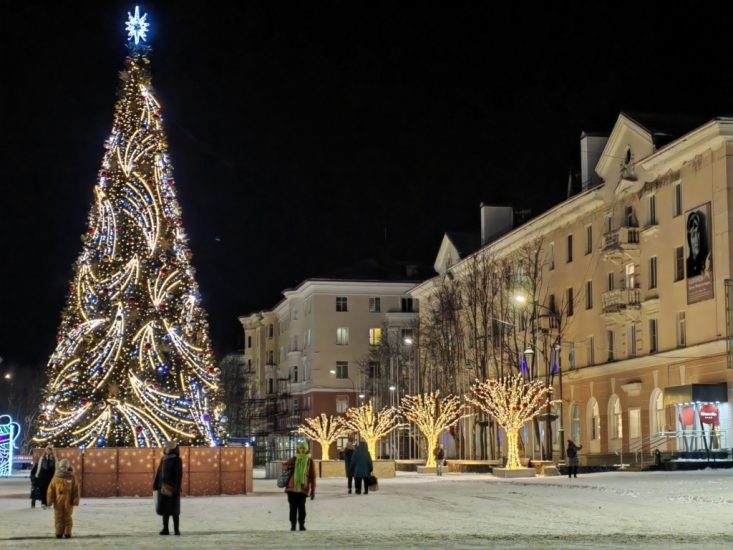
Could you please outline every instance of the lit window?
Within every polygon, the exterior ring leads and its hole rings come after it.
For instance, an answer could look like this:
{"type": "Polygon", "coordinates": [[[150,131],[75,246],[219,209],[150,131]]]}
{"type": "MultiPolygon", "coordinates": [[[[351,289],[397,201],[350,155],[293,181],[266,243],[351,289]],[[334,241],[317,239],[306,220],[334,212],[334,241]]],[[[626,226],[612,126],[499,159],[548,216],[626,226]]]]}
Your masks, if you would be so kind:
{"type": "Polygon", "coordinates": [[[336,397],[336,409],[337,413],[343,414],[347,412],[349,408],[349,395],[342,396],[344,395],[340,395],[336,397]]]}
{"type": "Polygon", "coordinates": [[[336,345],[349,345],[349,329],[346,327],[341,327],[337,329],[337,334],[336,345]]]}
{"type": "Polygon", "coordinates": [[[381,328],[373,328],[369,330],[369,343],[372,347],[378,345],[381,339],[381,328]]]}

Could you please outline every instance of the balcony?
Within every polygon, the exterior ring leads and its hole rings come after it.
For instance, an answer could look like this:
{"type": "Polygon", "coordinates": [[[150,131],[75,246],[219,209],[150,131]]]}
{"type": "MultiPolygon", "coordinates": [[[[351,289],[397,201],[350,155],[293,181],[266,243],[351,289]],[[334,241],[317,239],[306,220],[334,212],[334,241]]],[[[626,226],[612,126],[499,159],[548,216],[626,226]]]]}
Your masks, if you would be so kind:
{"type": "Polygon", "coordinates": [[[621,289],[604,292],[602,295],[602,310],[603,314],[608,316],[619,315],[623,316],[633,311],[636,312],[641,309],[641,291],[637,289],[621,289]]]}
{"type": "Polygon", "coordinates": [[[555,332],[559,330],[559,321],[557,315],[541,315],[533,321],[534,332],[540,332],[544,333],[555,332]]]}
{"type": "Polygon", "coordinates": [[[628,258],[638,258],[640,253],[639,243],[640,239],[640,233],[638,228],[626,227],[622,227],[614,231],[609,232],[603,235],[602,254],[604,260],[612,261],[618,265],[628,258]]]}

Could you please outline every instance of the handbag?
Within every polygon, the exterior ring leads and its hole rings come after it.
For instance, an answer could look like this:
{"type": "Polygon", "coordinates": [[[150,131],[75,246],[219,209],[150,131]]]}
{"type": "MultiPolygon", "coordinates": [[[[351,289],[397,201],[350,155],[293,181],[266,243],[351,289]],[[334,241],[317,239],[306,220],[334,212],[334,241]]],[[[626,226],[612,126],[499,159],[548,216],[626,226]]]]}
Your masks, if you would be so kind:
{"type": "Polygon", "coordinates": [[[294,471],[294,465],[292,465],[282,472],[277,479],[277,486],[280,488],[286,488],[289,482],[293,475],[294,471]]]}
{"type": "Polygon", "coordinates": [[[161,486],[160,490],[160,494],[167,497],[170,497],[174,496],[174,488],[173,486],[168,484],[162,483],[161,486]]]}
{"type": "Polygon", "coordinates": [[[370,491],[378,491],[379,489],[378,480],[375,475],[371,475],[368,479],[368,486],[370,491]]]}

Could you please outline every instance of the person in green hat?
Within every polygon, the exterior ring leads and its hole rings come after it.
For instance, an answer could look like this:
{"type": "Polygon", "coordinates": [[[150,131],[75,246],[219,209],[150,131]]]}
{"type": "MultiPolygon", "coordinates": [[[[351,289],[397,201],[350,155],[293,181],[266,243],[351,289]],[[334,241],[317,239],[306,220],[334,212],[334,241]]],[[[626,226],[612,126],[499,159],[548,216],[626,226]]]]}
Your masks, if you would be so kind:
{"type": "Polygon", "coordinates": [[[293,468],[293,473],[284,491],[287,493],[290,510],[289,517],[291,525],[291,531],[295,531],[296,521],[301,531],[305,531],[306,505],[306,500],[309,495],[311,500],[315,499],[316,479],[315,466],[310,454],[308,443],[304,441],[299,443],[296,450],[296,455],[284,464],[284,469],[293,468]]]}

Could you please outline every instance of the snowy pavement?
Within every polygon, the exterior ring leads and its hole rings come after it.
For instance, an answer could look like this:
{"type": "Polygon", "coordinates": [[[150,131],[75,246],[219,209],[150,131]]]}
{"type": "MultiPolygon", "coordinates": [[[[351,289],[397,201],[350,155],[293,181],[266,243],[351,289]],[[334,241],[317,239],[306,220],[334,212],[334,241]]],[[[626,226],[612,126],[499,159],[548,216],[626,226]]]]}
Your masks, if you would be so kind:
{"type": "Polygon", "coordinates": [[[344,480],[320,479],[316,500],[307,502],[307,532],[289,532],[286,497],[272,480],[257,479],[253,496],[188,498],[182,500],[181,536],[159,537],[160,518],[154,514],[152,498],[83,499],[74,516],[74,538],[58,542],[53,536],[53,512],[30,508],[27,479],[0,479],[0,548],[120,548],[214,548],[333,548],[441,548],[562,549],[575,548],[733,548],[733,471],[707,471],[698,472],[616,473],[587,474],[572,480],[565,477],[501,480],[479,474],[447,474],[440,478],[404,474],[380,481],[380,491],[367,495],[346,495],[344,480]]]}

